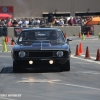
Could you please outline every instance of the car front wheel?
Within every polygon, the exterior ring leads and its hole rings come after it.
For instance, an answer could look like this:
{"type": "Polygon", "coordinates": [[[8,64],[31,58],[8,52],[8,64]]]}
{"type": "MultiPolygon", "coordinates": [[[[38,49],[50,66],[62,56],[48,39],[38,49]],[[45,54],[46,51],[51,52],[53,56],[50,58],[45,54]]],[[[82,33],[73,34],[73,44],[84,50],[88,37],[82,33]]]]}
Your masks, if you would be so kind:
{"type": "Polygon", "coordinates": [[[70,60],[66,60],[68,61],[62,66],[62,71],[70,71],[70,60]]]}
{"type": "Polygon", "coordinates": [[[17,65],[19,64],[14,61],[13,62],[13,71],[14,73],[18,73],[22,71],[19,65],[17,65]]]}

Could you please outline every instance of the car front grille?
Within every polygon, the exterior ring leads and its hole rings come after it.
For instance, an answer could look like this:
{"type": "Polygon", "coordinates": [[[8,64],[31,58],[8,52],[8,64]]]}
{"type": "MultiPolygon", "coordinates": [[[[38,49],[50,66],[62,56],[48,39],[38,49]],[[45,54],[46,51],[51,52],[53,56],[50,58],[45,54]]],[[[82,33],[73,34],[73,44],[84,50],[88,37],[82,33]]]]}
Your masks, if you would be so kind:
{"type": "Polygon", "coordinates": [[[29,52],[29,56],[27,57],[53,57],[53,52],[47,51],[49,52],[43,51],[40,52],[36,51],[34,52],[29,52]]]}
{"type": "MultiPolygon", "coordinates": [[[[51,57],[56,58],[57,57],[56,52],[58,51],[26,51],[25,50],[26,54],[25,58],[53,58],[51,57]]],[[[15,52],[15,56],[16,58],[20,58],[18,54],[20,52],[16,51],[15,52]]],[[[64,51],[64,55],[63,58],[67,56],[68,54],[68,52],[66,51],[64,51]]]]}

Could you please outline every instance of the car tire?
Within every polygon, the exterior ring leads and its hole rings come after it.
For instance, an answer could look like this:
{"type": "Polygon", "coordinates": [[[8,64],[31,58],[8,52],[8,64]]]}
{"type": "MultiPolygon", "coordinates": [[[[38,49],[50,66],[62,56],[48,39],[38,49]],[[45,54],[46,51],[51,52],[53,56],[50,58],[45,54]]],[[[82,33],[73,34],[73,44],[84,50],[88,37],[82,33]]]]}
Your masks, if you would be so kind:
{"type": "Polygon", "coordinates": [[[16,73],[20,73],[22,71],[20,67],[19,68],[19,64],[14,61],[13,62],[13,72],[16,73]]]}
{"type": "Polygon", "coordinates": [[[70,60],[66,60],[68,61],[62,66],[62,71],[70,71],[70,60]]]}

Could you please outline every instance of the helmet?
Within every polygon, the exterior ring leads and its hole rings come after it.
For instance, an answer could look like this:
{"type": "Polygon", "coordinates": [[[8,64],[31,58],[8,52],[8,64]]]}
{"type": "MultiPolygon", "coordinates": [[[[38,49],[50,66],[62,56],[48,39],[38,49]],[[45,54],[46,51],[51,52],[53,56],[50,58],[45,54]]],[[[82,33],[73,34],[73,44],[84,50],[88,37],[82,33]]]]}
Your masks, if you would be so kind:
{"type": "Polygon", "coordinates": [[[51,31],[53,32],[50,32],[50,35],[51,39],[57,39],[57,33],[55,31],[51,31]]]}

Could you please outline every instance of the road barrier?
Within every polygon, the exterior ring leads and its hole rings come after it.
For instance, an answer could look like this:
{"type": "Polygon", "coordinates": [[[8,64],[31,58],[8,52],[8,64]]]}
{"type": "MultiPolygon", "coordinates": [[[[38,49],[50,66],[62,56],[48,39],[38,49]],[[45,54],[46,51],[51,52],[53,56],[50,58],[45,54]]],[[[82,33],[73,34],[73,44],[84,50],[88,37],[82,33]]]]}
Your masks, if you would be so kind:
{"type": "Polygon", "coordinates": [[[65,27],[59,26],[52,26],[55,28],[60,28],[63,32],[67,34],[67,36],[78,36],[78,33],[81,32],[81,26],[63,26],[65,27]]]}
{"type": "MultiPolygon", "coordinates": [[[[13,37],[17,37],[23,29],[28,29],[33,27],[22,27],[24,28],[18,27],[0,27],[0,36],[9,36],[11,38],[13,37]]],[[[65,34],[66,32],[66,36],[78,36],[79,31],[80,33],[81,27],[79,26],[63,26],[65,27],[59,26],[54,26],[51,28],[57,28],[61,29],[65,34]]],[[[35,28],[34,26],[33,28],[35,28]]]]}
{"type": "Polygon", "coordinates": [[[8,34],[8,28],[6,27],[0,27],[0,36],[7,36],[8,34]]]}
{"type": "MultiPolygon", "coordinates": [[[[89,33],[85,33],[81,32],[81,26],[52,26],[52,28],[60,28],[65,34],[66,32],[66,36],[79,36],[80,39],[82,37],[80,36],[81,34],[87,35],[88,38],[90,35],[90,30],[89,33]],[[80,32],[80,35],[79,34],[80,32]]],[[[23,29],[35,28],[39,28],[37,27],[33,26],[35,27],[0,27],[0,36],[7,36],[7,35],[12,38],[13,37],[17,37],[23,29]]],[[[94,26],[93,30],[94,28],[93,32],[93,35],[98,35],[100,32],[100,25],[94,25],[93,28],[94,26]]]]}

